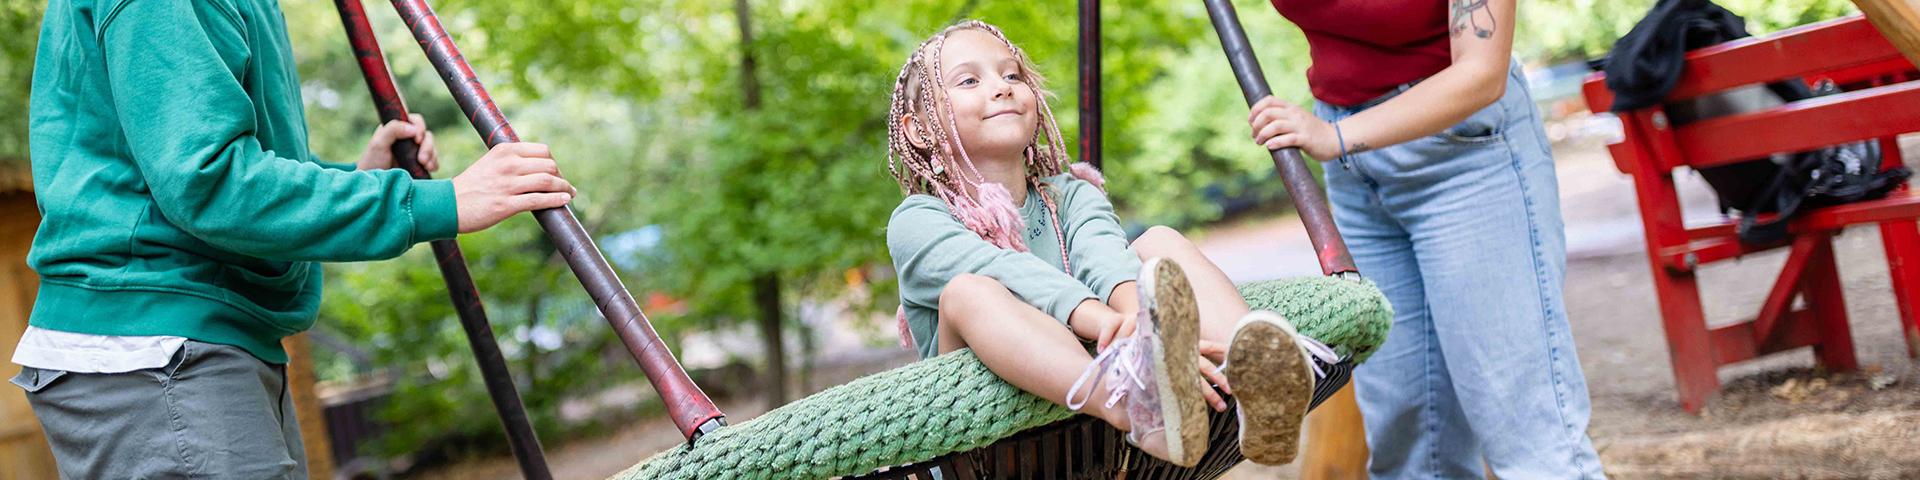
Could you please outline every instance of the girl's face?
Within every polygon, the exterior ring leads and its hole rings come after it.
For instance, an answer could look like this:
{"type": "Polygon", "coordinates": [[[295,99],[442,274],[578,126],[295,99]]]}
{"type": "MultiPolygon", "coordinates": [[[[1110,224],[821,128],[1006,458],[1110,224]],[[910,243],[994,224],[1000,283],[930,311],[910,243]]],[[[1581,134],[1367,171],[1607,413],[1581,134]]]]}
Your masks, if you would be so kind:
{"type": "Polygon", "coordinates": [[[1032,88],[1026,84],[1028,75],[1010,49],[1000,40],[989,33],[975,29],[965,29],[951,33],[944,43],[940,56],[939,80],[947,93],[955,124],[963,149],[973,158],[1021,158],[1020,153],[1033,142],[1038,125],[1037,99],[1032,88]]]}

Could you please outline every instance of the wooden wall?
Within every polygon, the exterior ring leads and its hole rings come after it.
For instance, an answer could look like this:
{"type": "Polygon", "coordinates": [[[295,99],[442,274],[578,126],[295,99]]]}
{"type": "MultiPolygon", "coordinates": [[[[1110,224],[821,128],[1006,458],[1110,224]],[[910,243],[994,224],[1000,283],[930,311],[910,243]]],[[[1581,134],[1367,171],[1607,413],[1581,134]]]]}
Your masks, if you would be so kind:
{"type": "MultiPolygon", "coordinates": [[[[38,288],[37,275],[26,266],[25,259],[33,234],[39,223],[39,215],[31,193],[22,191],[0,193],[0,376],[9,380],[21,369],[11,361],[15,345],[26,327],[29,313],[38,288]]],[[[16,480],[57,478],[55,466],[37,421],[33,415],[22,390],[9,384],[0,386],[0,480],[16,480]]]]}

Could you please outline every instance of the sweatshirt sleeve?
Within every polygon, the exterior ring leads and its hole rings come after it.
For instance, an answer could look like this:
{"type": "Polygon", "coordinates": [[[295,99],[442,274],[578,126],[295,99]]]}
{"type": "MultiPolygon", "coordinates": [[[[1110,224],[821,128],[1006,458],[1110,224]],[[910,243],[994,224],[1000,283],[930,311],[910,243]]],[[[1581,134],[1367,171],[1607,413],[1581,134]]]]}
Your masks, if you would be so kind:
{"type": "Polygon", "coordinates": [[[265,149],[255,136],[253,102],[238,76],[252,59],[246,50],[223,52],[215,45],[246,45],[247,38],[232,11],[214,1],[128,1],[121,4],[98,28],[112,99],[136,164],[164,218],[202,240],[229,251],[262,258],[292,261],[350,261],[396,257],[417,242],[454,237],[457,225],[453,186],[448,180],[412,180],[404,171],[350,172],[288,158],[265,149]]]}
{"type": "Polygon", "coordinates": [[[1099,298],[1082,283],[1032,254],[1003,249],[993,245],[966,228],[952,216],[939,200],[926,195],[912,195],[894,211],[887,228],[888,246],[899,280],[903,303],[937,310],[940,294],[949,281],[960,274],[971,273],[995,279],[1025,302],[1065,323],[1075,308],[1084,300],[1099,298]]]}
{"type": "Polygon", "coordinates": [[[1062,198],[1059,202],[1062,213],[1068,256],[1076,279],[1089,286],[1099,295],[1102,302],[1108,302],[1114,289],[1122,283],[1135,280],[1143,263],[1133,249],[1106,194],[1090,183],[1067,177],[1057,183],[1062,198]]]}
{"type": "Polygon", "coordinates": [[[358,170],[358,166],[354,163],[341,163],[329,162],[316,155],[309,155],[310,162],[330,169],[348,172],[354,172],[358,170]]]}

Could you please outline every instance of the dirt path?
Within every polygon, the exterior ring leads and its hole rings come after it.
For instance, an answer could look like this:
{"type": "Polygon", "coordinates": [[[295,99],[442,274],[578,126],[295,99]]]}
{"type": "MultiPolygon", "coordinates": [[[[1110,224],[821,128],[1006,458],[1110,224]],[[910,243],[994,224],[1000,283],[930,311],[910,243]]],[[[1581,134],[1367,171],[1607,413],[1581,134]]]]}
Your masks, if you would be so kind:
{"type": "MultiPolygon", "coordinates": [[[[1650,282],[1631,185],[1596,144],[1556,150],[1569,245],[1567,305],[1594,406],[1591,432],[1608,471],[1617,478],[1920,478],[1920,402],[1920,363],[1906,358],[1877,231],[1870,227],[1852,229],[1838,237],[1838,260],[1862,372],[1835,376],[1813,370],[1810,352],[1792,352],[1722,370],[1723,394],[1699,417],[1682,412],[1675,401],[1667,351],[1650,282]]],[[[1199,236],[1204,249],[1222,266],[1265,265],[1228,271],[1237,281],[1318,273],[1297,222],[1288,218],[1233,226],[1199,236]]],[[[610,436],[547,446],[558,478],[605,478],[659,450],[679,445],[679,435],[664,418],[642,422],[610,436]]],[[[1725,322],[1752,315],[1784,260],[1784,250],[1704,267],[1700,274],[1710,322],[1725,322]]],[[[511,478],[516,474],[510,457],[469,462],[432,472],[426,478],[511,478]]],[[[1712,198],[1700,180],[1683,179],[1681,188],[1690,219],[1715,215],[1712,198]]],[[[823,375],[823,385],[895,365],[908,359],[897,355],[881,361],[841,367],[823,375]]],[[[1236,469],[1228,478],[1295,478],[1294,468],[1246,466],[1236,469]]],[[[723,406],[736,422],[761,412],[752,401],[723,406]]]]}

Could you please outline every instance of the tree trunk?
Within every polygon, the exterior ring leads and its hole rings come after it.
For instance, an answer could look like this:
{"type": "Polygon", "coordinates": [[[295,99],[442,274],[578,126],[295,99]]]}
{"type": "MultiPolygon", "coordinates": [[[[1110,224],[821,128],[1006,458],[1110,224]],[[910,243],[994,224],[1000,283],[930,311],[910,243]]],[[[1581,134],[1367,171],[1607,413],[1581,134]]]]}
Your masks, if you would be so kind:
{"type": "Polygon", "coordinates": [[[760,105],[760,86],[756,76],[756,62],[751,46],[753,42],[751,24],[751,11],[747,0],[735,0],[735,14],[740,33],[741,75],[741,84],[744,106],[748,110],[757,110],[760,105]]]}
{"type": "Polygon", "coordinates": [[[783,322],[780,298],[780,283],[777,274],[765,274],[755,280],[753,291],[756,305],[760,311],[759,326],[765,345],[764,355],[766,362],[766,393],[769,409],[775,408],[786,403],[787,372],[781,331],[783,322]]]}
{"type": "Polygon", "coordinates": [[[538,380],[538,364],[543,356],[541,349],[534,340],[535,332],[541,323],[544,295],[536,295],[529,299],[526,309],[527,324],[527,338],[522,346],[524,350],[523,367],[526,383],[524,389],[533,390],[538,380]]]}
{"type": "MultiPolygon", "coordinates": [[[[780,280],[777,273],[768,271],[755,278],[753,285],[754,301],[760,313],[758,323],[764,342],[766,397],[770,410],[787,402],[787,373],[783,343],[780,280]]],[[[760,106],[760,86],[756,76],[756,63],[752,48],[751,10],[747,0],[734,0],[735,15],[740,35],[740,59],[743,107],[747,112],[757,111],[760,106]]]]}

